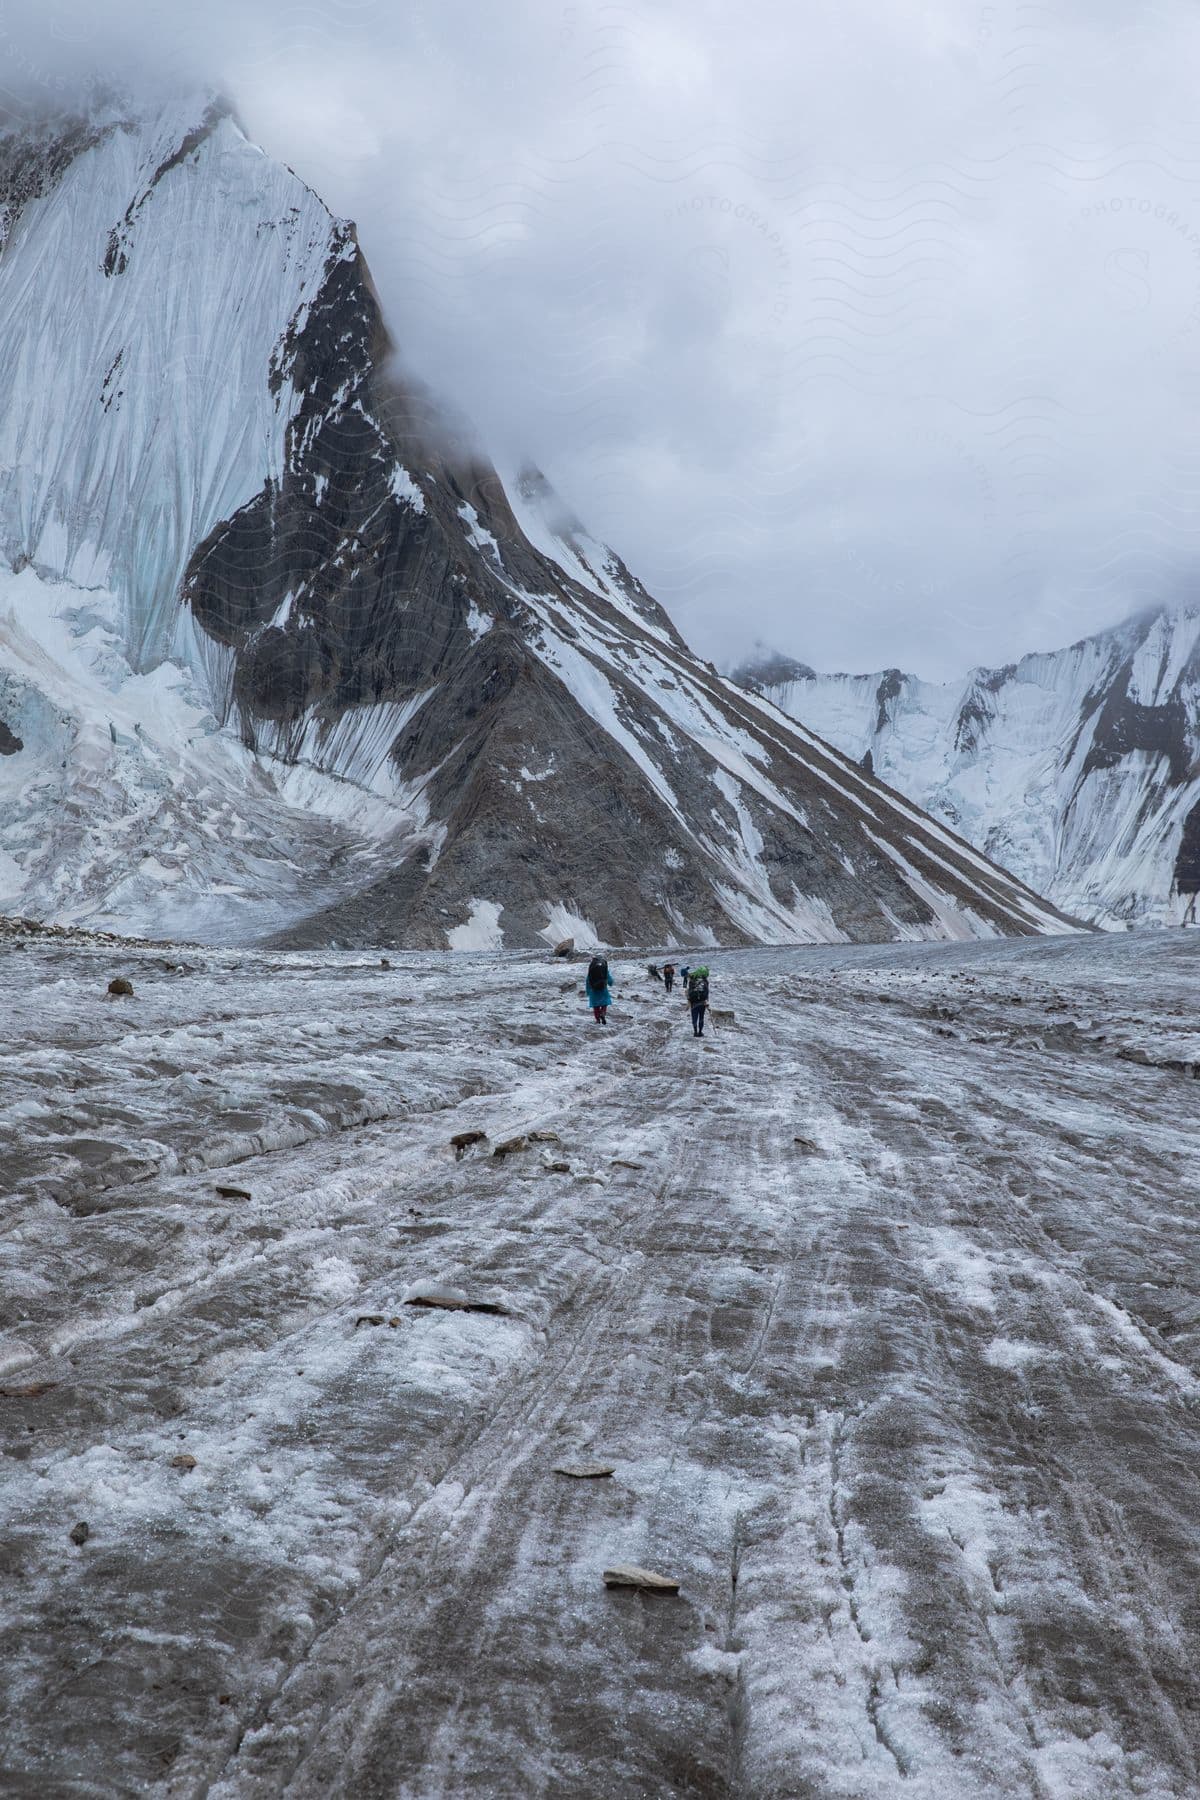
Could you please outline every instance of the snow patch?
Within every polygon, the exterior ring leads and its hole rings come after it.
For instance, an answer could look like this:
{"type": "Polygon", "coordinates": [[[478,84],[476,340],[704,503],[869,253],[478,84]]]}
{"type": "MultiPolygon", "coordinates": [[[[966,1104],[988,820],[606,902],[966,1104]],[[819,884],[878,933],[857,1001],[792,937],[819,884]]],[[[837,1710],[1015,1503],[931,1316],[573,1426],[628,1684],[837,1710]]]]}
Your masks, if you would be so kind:
{"type": "Polygon", "coordinates": [[[446,936],[449,949],[457,951],[497,951],[503,949],[503,935],[499,922],[502,906],[492,901],[472,898],[471,911],[466,921],[458,926],[447,929],[446,936]]]}
{"type": "Polygon", "coordinates": [[[594,923],[577,912],[560,903],[548,905],[547,924],[536,934],[552,946],[573,937],[577,948],[605,948],[594,923]]]}

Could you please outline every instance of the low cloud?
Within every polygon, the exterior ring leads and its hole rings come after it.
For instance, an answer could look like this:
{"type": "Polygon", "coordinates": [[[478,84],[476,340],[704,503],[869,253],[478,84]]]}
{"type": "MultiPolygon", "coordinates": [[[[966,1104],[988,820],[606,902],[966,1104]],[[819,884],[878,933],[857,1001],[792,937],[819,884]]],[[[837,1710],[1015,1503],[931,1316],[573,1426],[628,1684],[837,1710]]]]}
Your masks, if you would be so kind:
{"type": "Polygon", "coordinates": [[[452,0],[219,3],[165,18],[159,5],[87,6],[47,0],[0,12],[0,84],[11,106],[56,104],[95,73],[147,90],[184,80],[223,87],[252,135],[309,181],[335,210],[355,217],[404,362],[473,418],[503,470],[532,455],[589,525],[619,548],[703,653],[730,662],[759,638],[825,667],[906,666],[934,676],[1065,642],[1143,605],[1195,594],[1194,498],[1200,475],[1200,159],[1188,82],[1199,27],[1170,0],[1146,16],[1085,2],[906,5],[846,0],[799,9],[786,0],[717,4],[452,0]]]}

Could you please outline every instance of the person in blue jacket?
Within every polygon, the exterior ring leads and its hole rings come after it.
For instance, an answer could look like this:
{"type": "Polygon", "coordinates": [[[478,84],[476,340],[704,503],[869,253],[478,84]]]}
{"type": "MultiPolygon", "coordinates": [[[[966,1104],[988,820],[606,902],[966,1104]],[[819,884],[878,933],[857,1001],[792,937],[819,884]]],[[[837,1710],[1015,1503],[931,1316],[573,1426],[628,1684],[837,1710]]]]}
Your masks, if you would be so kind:
{"type": "Polygon", "coordinates": [[[590,962],[586,978],[587,1002],[592,1009],[595,1022],[600,1025],[607,1025],[607,1009],[612,1004],[607,959],[598,952],[590,962]]]}

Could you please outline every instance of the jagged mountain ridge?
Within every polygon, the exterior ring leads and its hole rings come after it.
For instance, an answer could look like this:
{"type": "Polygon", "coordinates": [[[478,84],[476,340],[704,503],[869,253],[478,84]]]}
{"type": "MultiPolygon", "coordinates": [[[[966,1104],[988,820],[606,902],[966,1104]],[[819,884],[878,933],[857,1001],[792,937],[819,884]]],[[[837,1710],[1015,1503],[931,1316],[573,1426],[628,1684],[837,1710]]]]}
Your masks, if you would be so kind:
{"type": "Polygon", "coordinates": [[[1194,922],[1200,881],[1200,605],[1151,608],[1058,652],[1031,654],[1001,669],[976,669],[963,681],[935,685],[895,669],[864,675],[824,674],[771,652],[749,660],[735,677],[816,731],[1073,914],[1106,925],[1194,922]]]}
{"type": "Polygon", "coordinates": [[[613,943],[962,936],[1065,928],[1056,911],[813,736],[700,661],[617,556],[593,540],[535,470],[506,492],[491,465],[447,436],[417,387],[397,375],[377,297],[352,227],[249,142],[228,109],[203,96],[142,116],[112,107],[30,150],[29,135],[7,140],[0,320],[17,375],[0,408],[0,547],[13,573],[0,590],[0,716],[18,748],[3,759],[5,905],[96,922],[197,920],[217,893],[216,932],[271,890],[265,922],[292,940],[472,947],[533,944],[570,931],[613,943]],[[73,810],[71,833],[41,838],[50,799],[73,810]],[[241,805],[254,843],[221,862],[241,805]]]}

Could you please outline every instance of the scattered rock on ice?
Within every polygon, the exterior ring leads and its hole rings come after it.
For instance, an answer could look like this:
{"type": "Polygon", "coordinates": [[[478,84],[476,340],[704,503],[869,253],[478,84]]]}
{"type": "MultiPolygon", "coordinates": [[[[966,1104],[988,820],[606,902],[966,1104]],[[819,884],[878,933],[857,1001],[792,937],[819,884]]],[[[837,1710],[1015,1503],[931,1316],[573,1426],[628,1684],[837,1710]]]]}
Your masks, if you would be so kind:
{"type": "Polygon", "coordinates": [[[615,1465],[601,1462],[580,1462],[555,1465],[554,1472],[570,1478],[585,1480],[607,1478],[615,1472],[615,1465]]]}
{"type": "Polygon", "coordinates": [[[473,1300],[461,1288],[426,1282],[418,1282],[404,1295],[403,1304],[450,1310],[462,1310],[505,1315],[509,1309],[500,1302],[473,1300]]]}
{"type": "Polygon", "coordinates": [[[86,1521],[79,1521],[74,1525],[69,1534],[70,1539],[77,1547],[81,1547],[90,1538],[90,1527],[86,1521]]]}
{"type": "Polygon", "coordinates": [[[527,1150],[529,1146],[529,1136],[522,1134],[515,1136],[496,1145],[493,1151],[493,1157],[501,1158],[527,1150]]]}
{"type": "Polygon", "coordinates": [[[473,1129],[463,1131],[453,1135],[450,1141],[456,1153],[456,1160],[461,1160],[468,1149],[476,1144],[487,1141],[487,1135],[483,1130],[473,1129]]]}
{"type": "Polygon", "coordinates": [[[32,1398],[40,1396],[58,1385],[56,1381],[36,1381],[24,1384],[0,1386],[0,1397],[7,1398],[32,1398]]]}
{"type": "Polygon", "coordinates": [[[385,1319],[383,1314],[373,1314],[371,1315],[359,1315],[355,1321],[355,1330],[363,1325],[374,1326],[384,1325],[385,1319]]]}
{"type": "Polygon", "coordinates": [[[561,1141],[558,1133],[548,1129],[531,1130],[527,1135],[529,1142],[557,1143],[561,1141]]]}
{"type": "Polygon", "coordinates": [[[612,1588],[628,1588],[651,1593],[678,1594],[680,1582],[634,1565],[616,1565],[603,1571],[603,1579],[606,1586],[612,1588]]]}
{"type": "Polygon", "coordinates": [[[567,957],[573,954],[575,946],[574,938],[568,938],[559,942],[554,948],[553,954],[557,957],[567,957]]]}
{"type": "Polygon", "coordinates": [[[248,1201],[252,1199],[251,1193],[243,1188],[231,1185],[215,1184],[215,1191],[221,1198],[238,1199],[248,1201]]]}
{"type": "Polygon", "coordinates": [[[719,1025],[734,1025],[736,1021],[735,1011],[731,1009],[710,1008],[712,1020],[719,1025]]]}
{"type": "Polygon", "coordinates": [[[133,997],[134,990],[131,982],[126,977],[115,977],[109,982],[107,992],[110,997],[133,997]]]}
{"type": "Polygon", "coordinates": [[[185,1473],[189,1472],[197,1466],[197,1458],[189,1453],[181,1453],[171,1459],[171,1466],[185,1473]]]}

